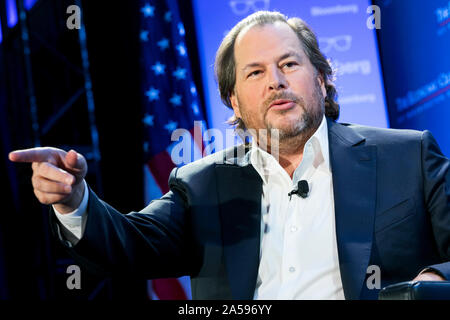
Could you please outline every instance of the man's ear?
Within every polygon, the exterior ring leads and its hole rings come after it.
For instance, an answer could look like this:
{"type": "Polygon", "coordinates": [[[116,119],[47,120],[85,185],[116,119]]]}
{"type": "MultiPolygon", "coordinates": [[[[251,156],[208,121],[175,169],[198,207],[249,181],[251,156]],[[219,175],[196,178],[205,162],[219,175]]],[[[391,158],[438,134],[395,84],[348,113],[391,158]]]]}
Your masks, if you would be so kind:
{"type": "Polygon", "coordinates": [[[236,117],[239,118],[241,118],[241,114],[240,112],[238,100],[234,91],[230,94],[230,101],[234,112],[236,117]]]}
{"type": "Polygon", "coordinates": [[[322,93],[324,98],[326,98],[327,94],[325,86],[324,78],[322,73],[318,73],[317,78],[317,80],[321,89],[322,93]]]}

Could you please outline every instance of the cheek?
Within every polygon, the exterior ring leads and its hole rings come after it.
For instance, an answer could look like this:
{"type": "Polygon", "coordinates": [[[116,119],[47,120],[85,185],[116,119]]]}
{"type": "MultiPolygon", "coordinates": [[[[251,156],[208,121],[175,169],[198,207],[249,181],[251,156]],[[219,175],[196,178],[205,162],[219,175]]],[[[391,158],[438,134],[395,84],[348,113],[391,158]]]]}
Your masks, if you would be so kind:
{"type": "Polygon", "coordinates": [[[314,82],[316,80],[304,75],[301,76],[297,76],[292,79],[290,79],[290,83],[291,87],[294,92],[294,93],[298,95],[304,99],[310,100],[311,98],[315,96],[315,94],[316,88],[314,82]]]}
{"type": "Polygon", "coordinates": [[[253,84],[249,84],[242,88],[241,93],[240,91],[239,97],[241,104],[241,106],[244,106],[246,110],[247,110],[251,112],[255,112],[259,110],[263,104],[264,100],[264,95],[263,90],[261,90],[260,86],[253,84]]]}

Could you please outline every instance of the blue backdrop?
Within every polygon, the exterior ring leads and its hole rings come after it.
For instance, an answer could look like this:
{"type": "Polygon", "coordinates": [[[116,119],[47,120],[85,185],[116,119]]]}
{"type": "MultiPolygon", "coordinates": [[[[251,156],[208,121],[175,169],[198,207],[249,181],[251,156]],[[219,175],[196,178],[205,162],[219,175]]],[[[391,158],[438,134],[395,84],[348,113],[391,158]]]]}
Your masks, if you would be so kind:
{"type": "Polygon", "coordinates": [[[380,6],[382,14],[382,27],[379,31],[380,46],[386,90],[387,102],[391,127],[398,128],[411,128],[421,130],[429,129],[437,140],[446,156],[450,156],[450,132],[449,128],[450,120],[450,0],[442,0],[425,1],[417,0],[412,1],[401,0],[375,1],[380,6]]]}
{"type": "Polygon", "coordinates": [[[215,1],[193,0],[199,47],[208,114],[208,120],[210,127],[218,128],[224,130],[229,127],[223,122],[233,113],[221,103],[214,77],[213,68],[215,53],[225,33],[229,30],[240,20],[257,10],[277,10],[290,17],[300,17],[306,21],[316,33],[321,49],[332,62],[337,71],[337,86],[341,108],[340,122],[351,122],[382,127],[388,126],[384,96],[383,82],[381,77],[376,36],[375,30],[367,27],[366,22],[370,15],[366,11],[371,2],[367,0],[342,0],[338,2],[327,0],[304,0],[300,1],[284,0],[221,0],[215,1]]]}

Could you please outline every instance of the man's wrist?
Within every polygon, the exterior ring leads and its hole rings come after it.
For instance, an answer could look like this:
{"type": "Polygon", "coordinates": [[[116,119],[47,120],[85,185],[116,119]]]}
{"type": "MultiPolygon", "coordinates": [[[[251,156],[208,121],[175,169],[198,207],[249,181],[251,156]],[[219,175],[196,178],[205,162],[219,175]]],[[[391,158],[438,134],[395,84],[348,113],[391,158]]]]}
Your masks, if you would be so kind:
{"type": "Polygon", "coordinates": [[[77,192],[76,199],[72,200],[74,204],[56,204],[52,206],[57,215],[68,216],[73,216],[71,217],[79,216],[83,215],[84,211],[86,211],[88,200],[88,189],[87,184],[84,179],[80,184],[80,188],[79,188],[74,192],[77,192]]]}

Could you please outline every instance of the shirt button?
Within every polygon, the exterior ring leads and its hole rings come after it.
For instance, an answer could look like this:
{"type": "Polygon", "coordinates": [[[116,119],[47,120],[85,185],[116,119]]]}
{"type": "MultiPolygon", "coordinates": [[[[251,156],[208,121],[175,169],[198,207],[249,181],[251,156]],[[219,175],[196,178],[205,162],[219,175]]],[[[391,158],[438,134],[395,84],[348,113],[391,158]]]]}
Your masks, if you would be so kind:
{"type": "Polygon", "coordinates": [[[299,229],[295,226],[291,226],[290,230],[292,231],[290,232],[295,232],[299,229]]]}
{"type": "Polygon", "coordinates": [[[293,273],[293,271],[294,273],[296,269],[294,267],[290,267],[289,270],[289,272],[293,273]]]}

